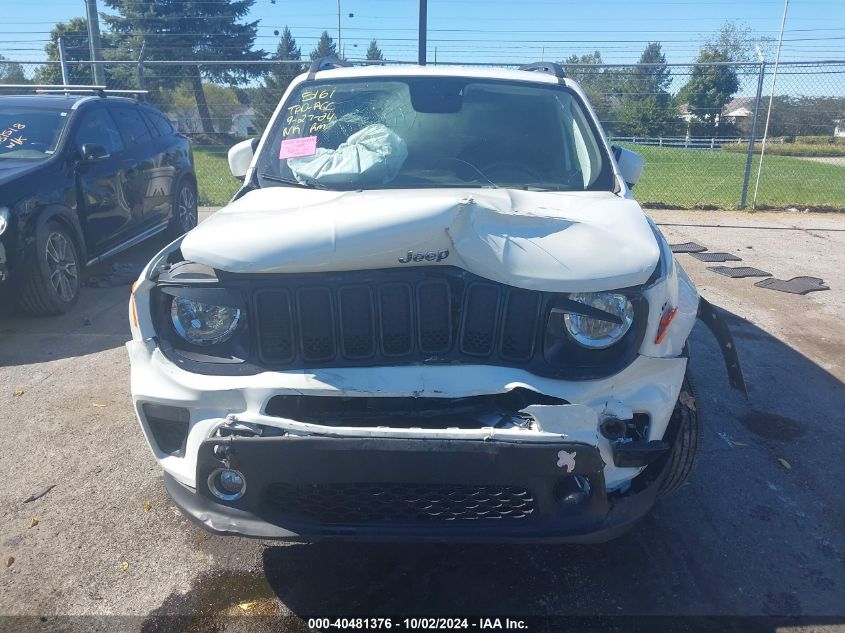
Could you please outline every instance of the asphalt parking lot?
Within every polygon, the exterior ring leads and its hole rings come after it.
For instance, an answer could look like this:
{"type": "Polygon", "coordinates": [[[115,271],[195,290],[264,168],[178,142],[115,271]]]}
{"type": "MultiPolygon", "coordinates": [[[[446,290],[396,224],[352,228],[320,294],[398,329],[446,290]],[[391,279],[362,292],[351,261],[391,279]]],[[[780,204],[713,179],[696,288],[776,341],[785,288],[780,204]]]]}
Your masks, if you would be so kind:
{"type": "MultiPolygon", "coordinates": [[[[664,501],[633,531],[612,543],[589,546],[500,546],[289,544],[213,536],[185,520],[167,499],[159,469],[145,445],[130,404],[126,350],[128,282],[85,288],[77,308],[60,318],[32,319],[16,316],[0,298],[0,413],[3,453],[0,463],[0,555],[15,562],[0,569],[0,615],[134,615],[130,629],[155,630],[156,615],[185,614],[184,629],[221,615],[258,613],[313,617],[392,614],[443,615],[720,615],[804,616],[806,624],[845,625],[845,386],[845,216],[828,214],[695,212],[653,212],[671,242],[692,241],[741,256],[744,265],[759,267],[783,279],[803,274],[824,278],[832,289],[799,297],[754,287],[754,280],[722,278],[688,255],[677,256],[706,298],[726,310],[751,391],[748,399],[730,390],[715,340],[699,324],[693,333],[691,369],[705,430],[705,445],[691,482],[677,495],[664,501]],[[24,501],[50,488],[37,501],[24,501]]],[[[138,269],[162,244],[146,244],[117,257],[122,270],[138,269]]],[[[112,261],[91,271],[105,283],[112,261]]]]}

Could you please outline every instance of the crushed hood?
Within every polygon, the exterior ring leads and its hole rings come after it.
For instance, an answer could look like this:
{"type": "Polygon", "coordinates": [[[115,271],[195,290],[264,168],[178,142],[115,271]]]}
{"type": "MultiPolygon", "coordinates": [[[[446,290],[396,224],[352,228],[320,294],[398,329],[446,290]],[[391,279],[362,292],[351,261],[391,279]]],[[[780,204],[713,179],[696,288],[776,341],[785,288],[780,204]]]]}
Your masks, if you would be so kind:
{"type": "Polygon", "coordinates": [[[452,265],[499,282],[528,289],[565,292],[608,290],[645,283],[658,261],[659,252],[655,237],[638,203],[607,192],[535,192],[504,189],[387,190],[339,192],[282,187],[254,190],[210,217],[186,236],[180,248],[187,259],[232,273],[281,273],[352,270],[439,265],[452,265]],[[413,255],[424,254],[415,262],[413,255]]]}

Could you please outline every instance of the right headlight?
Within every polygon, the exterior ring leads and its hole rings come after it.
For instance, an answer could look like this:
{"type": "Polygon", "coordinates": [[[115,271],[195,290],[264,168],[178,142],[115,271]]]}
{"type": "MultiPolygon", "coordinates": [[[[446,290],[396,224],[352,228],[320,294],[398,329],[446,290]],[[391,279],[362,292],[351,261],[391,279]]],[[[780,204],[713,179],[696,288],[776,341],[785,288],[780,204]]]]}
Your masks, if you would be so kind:
{"type": "Polygon", "coordinates": [[[576,342],[584,347],[592,349],[605,349],[619,341],[629,330],[633,322],[634,314],[634,309],[628,297],[622,294],[603,292],[594,293],[576,293],[569,296],[571,300],[595,308],[615,317],[613,321],[595,318],[567,311],[563,316],[564,324],[568,333],[576,342]]]}
{"type": "Polygon", "coordinates": [[[171,321],[177,334],[190,344],[200,346],[209,346],[222,343],[230,339],[236,331],[241,318],[241,312],[240,308],[205,303],[183,297],[174,297],[171,306],[171,321]]]}

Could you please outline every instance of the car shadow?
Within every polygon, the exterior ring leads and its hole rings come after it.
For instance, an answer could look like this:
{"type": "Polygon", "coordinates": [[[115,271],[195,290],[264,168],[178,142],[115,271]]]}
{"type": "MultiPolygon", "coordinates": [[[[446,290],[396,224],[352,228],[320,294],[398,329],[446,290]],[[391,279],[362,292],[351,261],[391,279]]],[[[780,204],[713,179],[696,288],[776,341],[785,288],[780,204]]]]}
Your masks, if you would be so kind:
{"type": "Polygon", "coordinates": [[[66,314],[48,317],[35,317],[23,314],[16,308],[13,288],[4,288],[0,297],[0,367],[34,364],[52,360],[86,355],[121,346],[130,338],[128,318],[128,301],[131,284],[149,260],[170,241],[165,236],[156,236],[114,257],[86,269],[78,303],[66,314]]]}

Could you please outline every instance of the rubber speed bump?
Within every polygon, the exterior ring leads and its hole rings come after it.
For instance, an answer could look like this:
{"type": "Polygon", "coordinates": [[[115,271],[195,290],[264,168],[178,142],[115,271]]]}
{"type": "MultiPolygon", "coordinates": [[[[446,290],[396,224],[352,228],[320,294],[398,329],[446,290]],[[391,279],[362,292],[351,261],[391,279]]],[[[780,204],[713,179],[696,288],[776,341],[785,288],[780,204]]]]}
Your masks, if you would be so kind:
{"type": "Polygon", "coordinates": [[[707,248],[701,245],[694,242],[685,242],[687,243],[670,244],[670,248],[673,253],[695,253],[702,252],[707,250],[707,248]]]}
{"type": "Polygon", "coordinates": [[[754,284],[755,286],[788,293],[803,295],[813,291],[830,290],[829,286],[825,285],[822,279],[814,277],[800,276],[787,280],[782,280],[771,278],[759,281],[754,284]]]}
{"type": "Polygon", "coordinates": [[[707,269],[716,273],[722,275],[732,278],[759,277],[771,277],[771,273],[752,267],[740,267],[718,266],[711,267],[707,267],[707,269]]]}
{"type": "Polygon", "coordinates": [[[690,255],[700,261],[707,262],[743,261],[741,258],[729,253],[719,252],[698,252],[700,253],[691,252],[690,255]]]}

